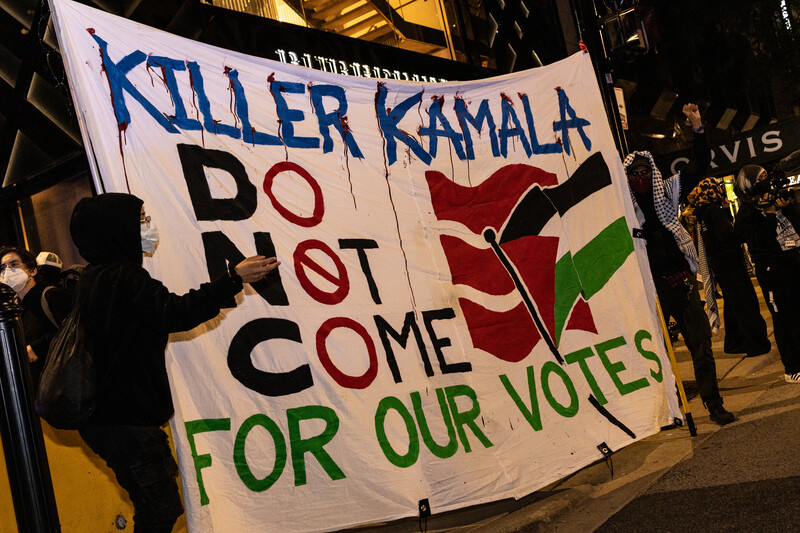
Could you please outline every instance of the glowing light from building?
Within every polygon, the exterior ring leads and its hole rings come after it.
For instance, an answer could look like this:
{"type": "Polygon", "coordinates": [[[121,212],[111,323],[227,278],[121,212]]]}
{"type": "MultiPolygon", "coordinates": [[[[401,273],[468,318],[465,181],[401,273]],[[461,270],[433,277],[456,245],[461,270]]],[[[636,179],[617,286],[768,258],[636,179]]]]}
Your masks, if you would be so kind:
{"type": "Polygon", "coordinates": [[[792,28],[791,20],[786,0],[781,0],[781,16],[784,22],[785,26],[787,30],[791,30],[792,28]]]}

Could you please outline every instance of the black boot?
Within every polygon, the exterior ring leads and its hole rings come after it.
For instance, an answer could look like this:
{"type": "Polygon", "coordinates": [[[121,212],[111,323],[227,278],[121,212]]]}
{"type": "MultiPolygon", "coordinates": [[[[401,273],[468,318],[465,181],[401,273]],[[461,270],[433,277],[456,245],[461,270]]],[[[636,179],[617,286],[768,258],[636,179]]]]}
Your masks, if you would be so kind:
{"type": "Polygon", "coordinates": [[[721,426],[723,426],[734,421],[735,420],[735,416],[723,407],[722,403],[713,405],[709,405],[708,408],[711,421],[716,423],[721,426]]]}

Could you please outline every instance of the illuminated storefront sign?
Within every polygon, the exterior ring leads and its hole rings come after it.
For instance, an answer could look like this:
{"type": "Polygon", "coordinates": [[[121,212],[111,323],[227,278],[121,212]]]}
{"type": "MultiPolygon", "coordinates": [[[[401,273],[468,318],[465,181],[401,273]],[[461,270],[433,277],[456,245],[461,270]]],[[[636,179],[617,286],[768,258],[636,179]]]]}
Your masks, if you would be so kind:
{"type": "MultiPolygon", "coordinates": [[[[799,142],[800,136],[800,120],[796,119],[768,125],[760,129],[735,137],[726,140],[722,143],[716,144],[712,141],[712,158],[708,174],[712,175],[735,174],[746,164],[770,165],[776,163],[782,158],[800,148],[799,142]]],[[[659,167],[669,169],[670,174],[676,173],[687,163],[691,154],[691,150],[684,150],[658,158],[659,167]]]]}
{"type": "Polygon", "coordinates": [[[332,73],[369,78],[379,78],[421,82],[446,82],[446,79],[433,76],[422,75],[414,73],[410,74],[405,71],[394,70],[355,61],[351,62],[324,56],[281,49],[276,49],[275,53],[279,61],[287,63],[332,73]]]}

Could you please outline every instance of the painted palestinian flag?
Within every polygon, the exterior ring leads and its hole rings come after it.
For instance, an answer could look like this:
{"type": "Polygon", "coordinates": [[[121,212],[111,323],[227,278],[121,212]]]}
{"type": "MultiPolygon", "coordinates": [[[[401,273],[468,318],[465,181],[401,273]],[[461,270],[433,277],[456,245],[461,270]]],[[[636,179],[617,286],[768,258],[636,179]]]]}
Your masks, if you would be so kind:
{"type": "Polygon", "coordinates": [[[458,186],[438,171],[425,173],[435,213],[439,220],[459,222],[477,236],[483,236],[490,247],[479,248],[451,235],[442,235],[440,239],[455,285],[464,285],[490,296],[518,294],[520,302],[510,310],[494,311],[468,298],[458,298],[460,303],[474,346],[508,362],[518,362],[527,357],[540,340],[544,340],[558,362],[564,363],[557,346],[565,330],[581,330],[597,333],[589,301],[610,279],[634,249],[625,219],[621,217],[598,231],[596,236],[574,253],[568,250],[558,257],[560,236],[540,235],[553,217],[561,216],[611,184],[610,172],[600,152],[590,156],[563,184],[558,184],[556,175],[530,165],[518,164],[504,166],[476,187],[458,186]]]}

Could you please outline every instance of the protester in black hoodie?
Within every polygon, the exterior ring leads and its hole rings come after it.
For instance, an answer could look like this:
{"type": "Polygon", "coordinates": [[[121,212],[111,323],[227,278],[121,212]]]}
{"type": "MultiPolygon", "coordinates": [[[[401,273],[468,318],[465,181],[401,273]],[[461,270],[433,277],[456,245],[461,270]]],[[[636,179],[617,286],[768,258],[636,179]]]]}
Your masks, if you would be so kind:
{"type": "Polygon", "coordinates": [[[157,237],[155,225],[145,213],[142,200],[130,194],[110,193],[80,200],[74,209],[70,225],[71,235],[83,258],[89,262],[76,287],[76,304],[85,308],[87,334],[92,346],[97,378],[97,405],[88,423],[80,429],[81,438],[113,469],[120,485],[127,490],[134,506],[135,532],[169,532],[183,510],[176,481],[177,469],[165,433],[161,428],[174,413],[166,369],[165,352],[169,333],[188,330],[216,316],[222,304],[242,290],[242,283],[258,281],[279,266],[277,259],[258,256],[247,258],[230,270],[230,274],[206,283],[182,296],[173,294],[142,267],[142,253],[153,251],[157,237]]]}

